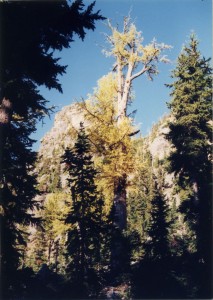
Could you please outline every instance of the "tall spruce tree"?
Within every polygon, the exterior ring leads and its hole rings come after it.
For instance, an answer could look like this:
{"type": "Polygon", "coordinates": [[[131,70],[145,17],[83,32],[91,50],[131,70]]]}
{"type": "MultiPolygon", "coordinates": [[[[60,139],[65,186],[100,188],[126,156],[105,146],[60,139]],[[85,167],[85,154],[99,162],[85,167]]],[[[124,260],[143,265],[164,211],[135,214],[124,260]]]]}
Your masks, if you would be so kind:
{"type": "MultiPolygon", "coordinates": [[[[211,124],[212,106],[211,102],[212,98],[212,70],[209,63],[210,59],[204,59],[198,49],[198,40],[193,33],[190,38],[189,45],[185,45],[178,59],[176,68],[172,73],[173,83],[168,85],[172,90],[171,94],[172,99],[168,106],[171,110],[172,120],[169,125],[170,132],[166,137],[172,142],[173,150],[170,156],[171,167],[171,171],[174,171],[178,179],[178,182],[184,192],[182,192],[182,201],[181,210],[196,236],[196,242],[195,246],[197,250],[198,260],[203,265],[208,278],[210,279],[211,259],[212,222],[211,189],[211,141],[212,137],[211,124]]],[[[207,279],[205,283],[206,290],[209,294],[211,283],[207,279]]]]}
{"type": "Polygon", "coordinates": [[[98,12],[93,14],[94,2],[84,9],[83,1],[78,0],[71,3],[64,1],[1,1],[0,5],[1,27],[1,53],[0,74],[1,78],[0,101],[0,172],[1,238],[1,272],[3,276],[2,286],[8,296],[10,286],[14,286],[15,272],[19,265],[19,258],[18,245],[24,243],[19,224],[35,223],[36,219],[31,212],[36,205],[33,199],[36,193],[36,179],[32,174],[34,166],[35,153],[30,150],[34,142],[30,137],[31,133],[35,131],[36,122],[48,112],[46,101],[39,92],[38,86],[43,85],[50,89],[54,88],[63,91],[57,77],[65,73],[66,67],[58,63],[60,59],[53,56],[55,50],[60,51],[68,46],[73,40],[73,34],[77,33],[80,38],[85,38],[85,29],[94,29],[96,20],[103,19],[98,12]]]}
{"type": "Polygon", "coordinates": [[[81,284],[88,275],[88,271],[93,268],[100,258],[99,252],[100,250],[100,243],[103,201],[99,196],[96,189],[95,180],[97,172],[94,167],[90,150],[89,140],[84,128],[83,123],[81,123],[76,143],[72,149],[66,149],[65,153],[63,156],[62,162],[66,164],[66,167],[69,173],[68,183],[71,191],[72,204],[65,222],[71,225],[71,229],[68,230],[67,245],[67,253],[70,260],[68,267],[68,273],[74,272],[74,276],[81,284]]]}

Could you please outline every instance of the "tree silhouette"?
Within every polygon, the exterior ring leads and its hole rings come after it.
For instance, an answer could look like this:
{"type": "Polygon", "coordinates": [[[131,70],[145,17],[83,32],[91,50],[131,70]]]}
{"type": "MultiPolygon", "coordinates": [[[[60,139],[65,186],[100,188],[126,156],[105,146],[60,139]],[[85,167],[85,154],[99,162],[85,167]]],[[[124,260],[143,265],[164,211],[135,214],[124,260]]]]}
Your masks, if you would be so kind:
{"type": "Polygon", "coordinates": [[[149,239],[145,243],[145,255],[153,260],[166,259],[169,255],[169,228],[171,223],[168,219],[168,213],[169,209],[165,199],[161,191],[155,186],[154,196],[151,202],[152,207],[151,210],[151,218],[147,234],[149,239]]]}
{"type": "Polygon", "coordinates": [[[54,51],[68,48],[73,39],[73,34],[76,33],[82,40],[85,36],[85,29],[95,29],[95,21],[103,19],[99,12],[93,13],[94,2],[86,8],[81,0],[77,0],[71,4],[65,1],[21,1],[1,1],[0,5],[1,25],[1,55],[0,74],[1,78],[0,113],[0,178],[1,186],[0,190],[1,208],[1,262],[3,277],[2,287],[7,295],[9,286],[14,286],[15,272],[19,265],[18,245],[24,243],[19,224],[27,225],[37,221],[31,212],[38,204],[33,200],[37,192],[35,188],[36,178],[32,174],[34,167],[35,153],[30,150],[34,142],[30,137],[31,133],[35,131],[36,122],[49,112],[46,106],[47,102],[37,89],[41,85],[45,85],[48,89],[54,88],[61,92],[62,89],[57,76],[65,73],[66,66],[59,64],[59,58],[54,58],[54,51]]]}
{"type": "Polygon", "coordinates": [[[210,294],[211,282],[210,284],[211,276],[212,239],[212,209],[211,198],[212,194],[211,183],[211,148],[212,132],[210,124],[212,109],[212,80],[211,76],[212,70],[209,64],[209,60],[202,57],[198,49],[198,41],[195,35],[192,34],[188,45],[184,46],[183,50],[179,56],[176,68],[172,73],[173,83],[167,86],[173,89],[171,93],[172,99],[168,106],[171,110],[172,119],[169,125],[170,131],[166,137],[173,143],[173,150],[170,156],[171,170],[175,172],[181,189],[182,203],[180,209],[189,225],[195,236],[195,247],[197,254],[197,260],[201,263],[205,276],[209,279],[202,282],[204,275],[200,274],[200,282],[202,291],[201,298],[210,294]]]}
{"type": "Polygon", "coordinates": [[[67,255],[70,261],[67,269],[68,273],[73,274],[77,281],[82,284],[88,275],[88,271],[93,268],[99,259],[101,229],[102,217],[102,210],[103,202],[96,189],[95,180],[97,172],[94,167],[91,154],[90,153],[90,145],[82,122],[81,124],[76,143],[72,149],[66,149],[62,162],[66,164],[66,168],[69,173],[68,183],[70,188],[72,199],[72,203],[70,210],[66,219],[66,223],[70,224],[72,229],[68,230],[67,241],[67,255]]]}

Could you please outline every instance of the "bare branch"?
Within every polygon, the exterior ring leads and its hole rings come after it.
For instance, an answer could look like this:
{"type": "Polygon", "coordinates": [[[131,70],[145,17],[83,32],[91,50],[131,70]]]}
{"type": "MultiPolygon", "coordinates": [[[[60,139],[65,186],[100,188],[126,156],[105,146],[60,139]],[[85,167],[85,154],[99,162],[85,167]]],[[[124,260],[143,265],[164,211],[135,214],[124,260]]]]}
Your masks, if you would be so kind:
{"type": "Polygon", "coordinates": [[[145,66],[147,67],[144,66],[140,71],[136,73],[131,76],[130,81],[132,81],[136,78],[140,76],[149,70],[149,67],[145,66]]]}
{"type": "Polygon", "coordinates": [[[140,130],[137,130],[133,132],[127,135],[130,137],[133,136],[140,132],[140,130]]]}

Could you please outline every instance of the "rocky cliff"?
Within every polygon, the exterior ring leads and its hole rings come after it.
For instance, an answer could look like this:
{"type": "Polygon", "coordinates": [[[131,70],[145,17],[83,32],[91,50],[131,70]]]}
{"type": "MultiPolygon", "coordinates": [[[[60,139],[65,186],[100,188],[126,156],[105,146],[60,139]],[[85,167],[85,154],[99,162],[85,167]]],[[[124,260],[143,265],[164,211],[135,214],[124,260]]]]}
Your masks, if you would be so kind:
{"type": "Polygon", "coordinates": [[[40,148],[38,152],[38,156],[36,168],[38,175],[39,188],[43,191],[50,192],[59,186],[63,188],[66,186],[66,177],[62,171],[63,167],[61,164],[61,158],[64,152],[67,147],[72,147],[75,141],[80,122],[84,122],[84,118],[78,103],[75,103],[68,106],[65,106],[60,112],[56,113],[53,127],[42,139],[40,148]]]}
{"type": "Polygon", "coordinates": [[[147,139],[148,148],[152,156],[153,168],[155,175],[159,174],[159,169],[161,168],[163,178],[164,194],[171,204],[172,200],[176,200],[176,205],[180,205],[180,200],[178,196],[174,194],[174,189],[175,183],[174,185],[175,178],[173,173],[169,174],[166,167],[167,163],[166,161],[172,149],[170,142],[166,139],[166,135],[169,132],[168,123],[170,120],[170,116],[165,116],[155,125],[153,127],[147,139]]]}

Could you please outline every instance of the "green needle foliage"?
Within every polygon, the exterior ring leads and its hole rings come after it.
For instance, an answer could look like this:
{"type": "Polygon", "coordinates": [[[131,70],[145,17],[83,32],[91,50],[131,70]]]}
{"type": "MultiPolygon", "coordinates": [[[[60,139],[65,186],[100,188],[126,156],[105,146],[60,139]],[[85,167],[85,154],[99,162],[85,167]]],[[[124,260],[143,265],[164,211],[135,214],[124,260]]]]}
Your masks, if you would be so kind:
{"type": "Polygon", "coordinates": [[[152,207],[151,214],[151,218],[148,230],[148,240],[144,243],[145,249],[145,255],[149,257],[150,259],[155,260],[164,259],[169,257],[169,230],[171,223],[168,219],[168,215],[169,209],[165,199],[161,191],[156,187],[155,189],[153,198],[151,202],[152,207]]]}
{"type": "MultiPolygon", "coordinates": [[[[171,164],[171,171],[175,171],[181,191],[180,195],[182,199],[180,210],[185,216],[185,220],[193,231],[196,238],[195,247],[197,254],[197,259],[204,269],[205,277],[211,278],[210,271],[211,266],[212,216],[212,211],[211,198],[212,194],[211,185],[211,155],[212,129],[211,131],[212,99],[212,70],[210,67],[210,60],[202,57],[198,49],[198,41],[195,35],[192,34],[188,45],[184,47],[178,59],[176,69],[172,72],[173,83],[168,85],[172,90],[172,100],[168,106],[171,110],[172,119],[169,125],[170,131],[167,137],[172,143],[173,149],[169,159],[171,164]]],[[[205,292],[209,293],[210,283],[207,279],[203,285],[205,292]]],[[[207,294],[201,294],[202,298],[207,294]]]]}
{"type": "Polygon", "coordinates": [[[71,191],[72,204],[65,222],[71,225],[71,229],[68,230],[67,243],[67,254],[70,260],[67,270],[68,274],[73,273],[75,279],[79,280],[81,283],[88,275],[89,269],[93,269],[100,259],[100,248],[102,213],[103,202],[96,190],[95,179],[97,173],[94,167],[92,157],[90,150],[90,145],[82,122],[81,124],[76,143],[72,149],[66,149],[62,162],[66,164],[66,167],[69,173],[68,183],[71,191]]]}
{"type": "Polygon", "coordinates": [[[212,71],[209,64],[209,59],[202,58],[200,53],[198,50],[198,42],[195,35],[191,35],[189,46],[185,46],[178,59],[177,67],[173,72],[171,77],[175,79],[173,83],[166,86],[172,88],[172,101],[167,105],[171,110],[171,112],[173,119],[169,126],[170,130],[168,138],[174,146],[174,150],[170,158],[172,170],[179,174],[180,181],[187,177],[188,177],[191,182],[195,181],[198,183],[207,179],[207,175],[210,167],[209,159],[208,159],[211,152],[211,147],[210,143],[211,139],[211,128],[210,124],[212,109],[211,105],[212,93],[212,82],[211,73],[212,71]]]}
{"type": "Polygon", "coordinates": [[[36,192],[36,177],[32,175],[36,156],[31,149],[34,141],[29,137],[36,129],[36,122],[51,111],[46,107],[47,101],[40,93],[38,87],[43,85],[49,89],[53,88],[63,92],[57,76],[65,74],[66,66],[59,64],[59,58],[54,58],[54,50],[60,51],[70,46],[75,32],[82,40],[85,36],[85,29],[94,30],[96,21],[104,18],[97,12],[93,14],[94,2],[86,8],[81,0],[70,3],[66,1],[1,1],[0,5],[1,25],[1,56],[0,71],[1,81],[0,104],[0,194],[1,240],[1,263],[3,278],[2,286],[6,292],[5,296],[10,298],[16,279],[15,273],[19,265],[20,247],[24,242],[19,225],[28,225],[37,221],[31,212],[36,206],[34,199],[36,192]]]}

